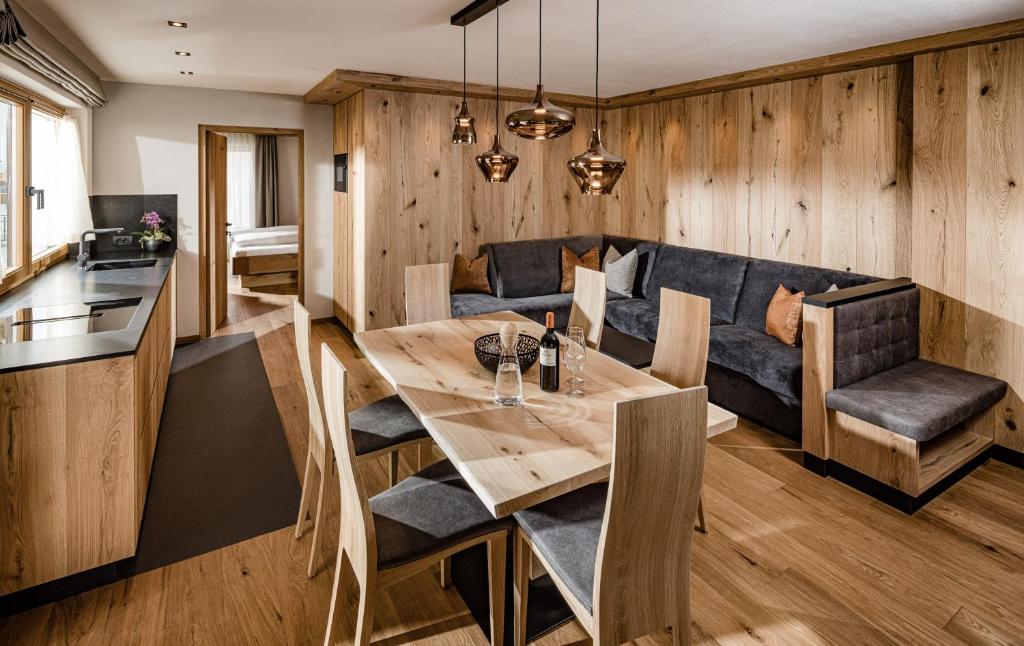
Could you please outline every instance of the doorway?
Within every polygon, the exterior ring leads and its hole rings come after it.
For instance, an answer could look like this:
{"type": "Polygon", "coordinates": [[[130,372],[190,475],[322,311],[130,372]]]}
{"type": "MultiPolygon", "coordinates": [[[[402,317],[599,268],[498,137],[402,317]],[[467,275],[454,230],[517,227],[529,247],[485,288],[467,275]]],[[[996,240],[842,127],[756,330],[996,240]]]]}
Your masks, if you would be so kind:
{"type": "Polygon", "coordinates": [[[204,337],[258,315],[287,306],[296,298],[302,303],[304,292],[304,130],[294,129],[199,125],[199,192],[200,334],[204,337]]]}

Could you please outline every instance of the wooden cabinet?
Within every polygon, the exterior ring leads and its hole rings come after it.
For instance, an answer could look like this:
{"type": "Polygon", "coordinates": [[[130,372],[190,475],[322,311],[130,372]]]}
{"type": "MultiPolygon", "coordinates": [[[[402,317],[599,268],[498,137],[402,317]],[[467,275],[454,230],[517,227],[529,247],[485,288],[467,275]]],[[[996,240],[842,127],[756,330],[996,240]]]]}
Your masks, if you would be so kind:
{"type": "Polygon", "coordinates": [[[175,271],[172,264],[135,355],[0,374],[0,562],[0,596],[134,556],[173,350],[175,271]]]}

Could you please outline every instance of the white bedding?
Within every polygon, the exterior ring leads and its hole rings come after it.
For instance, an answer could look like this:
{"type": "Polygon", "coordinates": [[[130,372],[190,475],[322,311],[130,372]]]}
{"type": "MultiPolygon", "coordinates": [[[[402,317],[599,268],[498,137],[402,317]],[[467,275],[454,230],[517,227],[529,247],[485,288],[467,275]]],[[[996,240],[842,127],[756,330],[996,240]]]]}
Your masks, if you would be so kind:
{"type": "Polygon", "coordinates": [[[270,244],[246,246],[239,246],[233,242],[231,249],[231,257],[243,257],[260,256],[280,254],[298,254],[298,244],[296,242],[288,244],[270,244]]]}
{"type": "Polygon", "coordinates": [[[297,225],[282,225],[280,226],[232,231],[231,238],[234,247],[241,248],[264,246],[270,245],[297,244],[297,225]]]}

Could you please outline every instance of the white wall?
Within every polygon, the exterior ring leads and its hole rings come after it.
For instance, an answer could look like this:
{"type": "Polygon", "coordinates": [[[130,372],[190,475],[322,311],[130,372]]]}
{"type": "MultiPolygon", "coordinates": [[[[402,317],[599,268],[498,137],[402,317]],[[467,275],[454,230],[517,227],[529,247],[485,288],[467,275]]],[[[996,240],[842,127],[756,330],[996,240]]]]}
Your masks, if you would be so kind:
{"type": "Polygon", "coordinates": [[[108,104],[93,112],[92,152],[92,194],[178,194],[178,335],[183,336],[199,334],[198,218],[198,128],[199,124],[262,127],[299,128],[305,130],[305,302],[315,318],[332,315],[332,178],[333,172],[332,107],[303,104],[301,97],[233,91],[105,82],[108,104]]]}
{"type": "Polygon", "coordinates": [[[277,136],[278,154],[278,191],[280,224],[297,224],[298,194],[298,141],[296,137],[284,136],[277,136]]]}

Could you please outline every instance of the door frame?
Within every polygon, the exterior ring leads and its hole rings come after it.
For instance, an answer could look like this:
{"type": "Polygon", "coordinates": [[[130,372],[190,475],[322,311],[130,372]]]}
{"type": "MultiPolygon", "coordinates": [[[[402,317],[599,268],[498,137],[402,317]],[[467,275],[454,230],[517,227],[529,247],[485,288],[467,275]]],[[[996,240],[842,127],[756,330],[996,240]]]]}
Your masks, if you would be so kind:
{"type": "Polygon", "coordinates": [[[199,291],[200,338],[206,338],[213,332],[211,322],[212,317],[209,308],[210,284],[211,280],[208,262],[210,240],[212,235],[206,184],[207,158],[206,136],[208,132],[223,134],[243,134],[289,136],[297,137],[298,151],[298,173],[297,184],[299,201],[297,214],[298,256],[297,295],[299,303],[304,304],[304,279],[305,239],[304,232],[305,190],[304,129],[256,127],[199,124],[198,132],[199,180],[199,291]]]}

